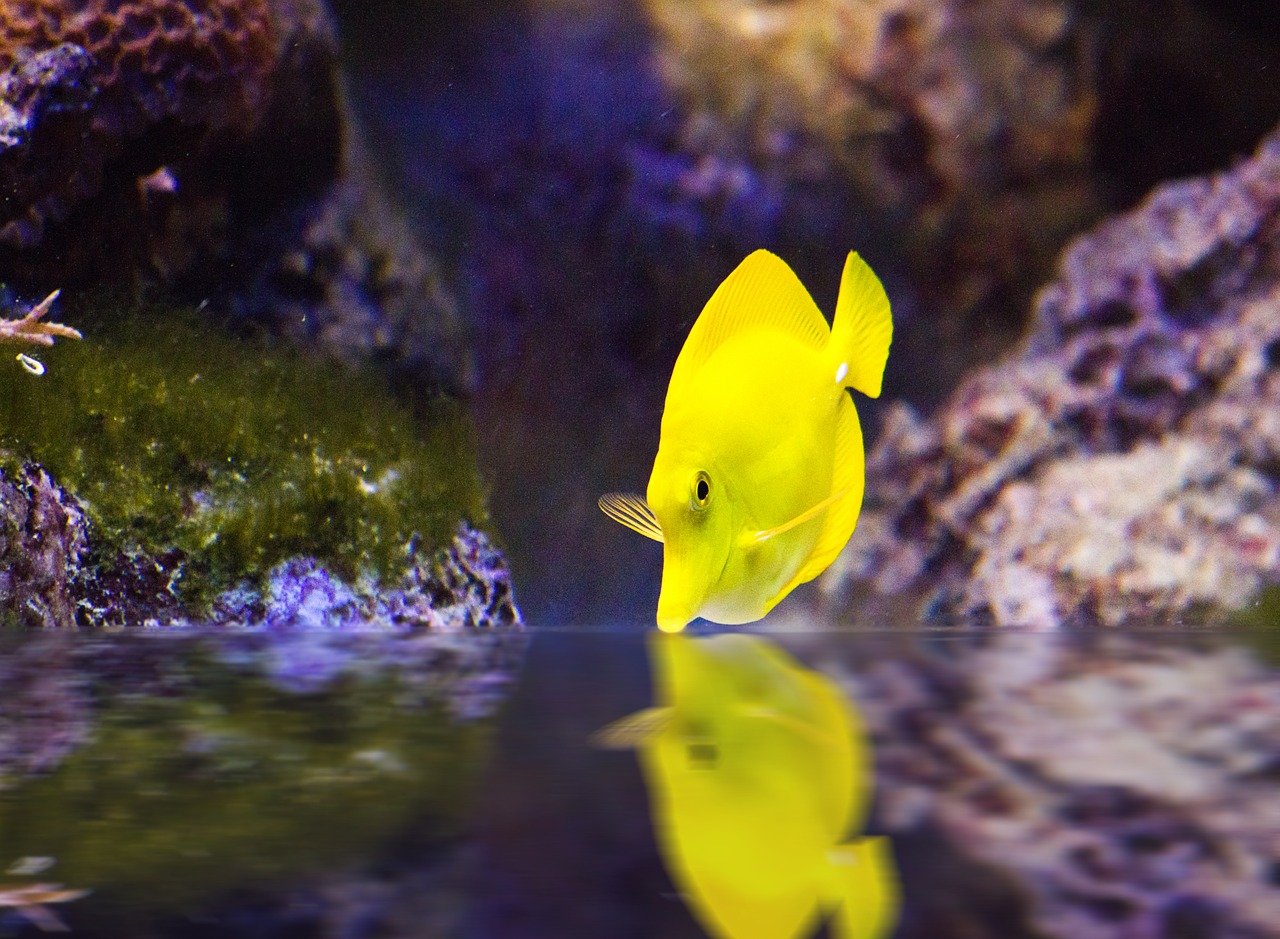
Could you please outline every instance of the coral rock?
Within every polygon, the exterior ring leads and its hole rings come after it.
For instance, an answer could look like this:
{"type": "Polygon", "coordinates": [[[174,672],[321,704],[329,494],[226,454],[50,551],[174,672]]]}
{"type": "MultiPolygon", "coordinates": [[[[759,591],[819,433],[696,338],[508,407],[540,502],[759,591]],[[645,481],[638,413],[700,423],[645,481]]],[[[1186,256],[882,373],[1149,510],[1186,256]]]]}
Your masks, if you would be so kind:
{"type": "Polygon", "coordinates": [[[73,581],[77,564],[86,547],[85,517],[76,500],[57,487],[43,470],[27,467],[12,481],[0,472],[0,626],[15,625],[50,627],[69,627],[75,624],[75,602],[73,598],[73,581]]]}
{"type": "Polygon", "coordinates": [[[747,165],[773,167],[786,176],[846,180],[866,205],[896,220],[891,227],[904,237],[917,282],[943,310],[973,313],[1011,288],[1029,294],[1028,277],[1046,271],[1063,238],[1097,216],[1098,205],[1088,167],[1096,103],[1088,27],[1065,0],[984,0],[978,3],[925,0],[808,0],[788,3],[647,0],[658,38],[658,64],[687,109],[684,148],[740,157],[747,165]]]}
{"type": "Polygon", "coordinates": [[[469,360],[457,317],[436,268],[387,200],[361,148],[343,96],[334,28],[321,0],[25,0],[0,5],[0,256],[8,283],[27,291],[162,281],[195,302],[211,300],[215,311],[255,320],[348,357],[380,356],[404,366],[418,384],[458,392],[470,384],[469,360]]]}
{"type": "Polygon", "coordinates": [[[1280,278],[1280,138],[1278,133],[1231,173],[1163,186],[1139,208],[1078,239],[1061,260],[1058,278],[1040,293],[1033,329],[1022,349],[1003,363],[974,374],[927,424],[901,408],[870,457],[866,521],[827,586],[860,589],[862,603],[901,593],[924,596],[923,613],[963,615],[1002,624],[1120,623],[1128,619],[1166,619],[1193,609],[1240,607],[1258,589],[1280,578],[1280,506],[1274,498],[1280,467],[1280,278]]]}
{"type": "Polygon", "coordinates": [[[0,220],[0,243],[27,247],[41,240],[46,219],[61,220],[78,202],[99,188],[106,165],[129,142],[168,120],[202,135],[230,131],[244,139],[256,132],[280,57],[287,24],[275,16],[265,0],[144,0],[69,4],[52,0],[6,3],[0,11],[0,70],[6,71],[6,99],[12,107],[4,149],[0,149],[0,185],[9,196],[0,220]]]}

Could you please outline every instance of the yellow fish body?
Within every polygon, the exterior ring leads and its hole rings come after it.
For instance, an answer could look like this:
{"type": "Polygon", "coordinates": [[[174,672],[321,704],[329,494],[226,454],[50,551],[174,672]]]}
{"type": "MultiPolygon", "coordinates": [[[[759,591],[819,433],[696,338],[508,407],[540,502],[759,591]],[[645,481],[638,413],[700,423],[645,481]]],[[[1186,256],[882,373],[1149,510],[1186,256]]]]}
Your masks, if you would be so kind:
{"type": "Polygon", "coordinates": [[[596,738],[603,746],[637,746],[651,795],[659,843],[671,874],[697,916],[714,935],[728,939],[789,939],[802,935],[819,913],[834,912],[834,934],[842,939],[875,939],[888,933],[897,914],[897,885],[885,839],[845,840],[865,822],[871,774],[862,730],[846,700],[825,676],[802,668],[762,637],[734,634],[705,639],[655,634],[650,640],[660,705],[606,727],[596,738]]]}
{"type": "Polygon", "coordinates": [[[645,497],[608,494],[600,503],[606,514],[664,545],[663,577],[657,612],[658,627],[674,633],[699,616],[725,625],[759,620],[791,590],[825,570],[851,537],[862,503],[865,470],[862,431],[848,388],[878,397],[892,332],[889,302],[877,277],[855,252],[849,255],[843,273],[834,324],[831,329],[804,287],[783,260],[761,249],[748,256],[717,289],[694,325],[674,367],[662,418],[660,443],[645,497]]]}

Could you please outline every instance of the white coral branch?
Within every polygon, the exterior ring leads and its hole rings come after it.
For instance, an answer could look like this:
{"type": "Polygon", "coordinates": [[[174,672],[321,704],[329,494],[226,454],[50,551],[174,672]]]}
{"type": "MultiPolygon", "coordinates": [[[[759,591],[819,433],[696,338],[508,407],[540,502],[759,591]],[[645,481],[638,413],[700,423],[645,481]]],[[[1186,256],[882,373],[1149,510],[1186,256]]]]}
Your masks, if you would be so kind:
{"type": "Polygon", "coordinates": [[[83,335],[77,330],[64,324],[40,322],[41,318],[46,314],[60,294],[60,290],[55,290],[20,319],[13,320],[0,318],[0,343],[23,344],[31,344],[52,346],[56,337],[81,339],[83,335]]]}

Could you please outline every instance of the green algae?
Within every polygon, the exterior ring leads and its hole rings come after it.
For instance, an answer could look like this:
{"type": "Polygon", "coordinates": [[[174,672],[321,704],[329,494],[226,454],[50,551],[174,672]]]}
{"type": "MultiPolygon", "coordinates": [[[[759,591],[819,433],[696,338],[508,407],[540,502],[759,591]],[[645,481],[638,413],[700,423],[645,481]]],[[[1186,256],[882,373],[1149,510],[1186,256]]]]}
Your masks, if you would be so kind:
{"type": "Polygon", "coordinates": [[[50,775],[17,782],[0,780],[0,864],[24,857],[56,858],[52,877],[72,887],[94,889],[94,899],[117,909],[161,913],[191,909],[228,891],[268,887],[338,864],[367,861],[388,841],[416,829],[430,831],[432,839],[454,837],[491,730],[487,723],[460,724],[432,706],[398,707],[394,679],[354,679],[326,695],[292,696],[216,667],[202,667],[198,691],[173,699],[142,697],[112,700],[98,716],[91,738],[50,775]]]}
{"type": "Polygon", "coordinates": [[[1273,668],[1280,667],[1280,585],[1272,584],[1264,587],[1242,608],[1231,612],[1225,619],[1226,633],[1236,643],[1250,650],[1263,664],[1273,668]]]}
{"type": "Polygon", "coordinates": [[[87,310],[60,310],[56,319],[76,325],[86,337],[35,352],[48,367],[45,376],[33,377],[13,362],[0,363],[0,468],[35,460],[86,505],[99,551],[160,554],[178,549],[184,559],[176,587],[184,601],[197,606],[243,577],[260,579],[271,566],[292,555],[316,556],[345,578],[396,574],[413,548],[429,551],[448,542],[460,520],[484,521],[483,500],[476,467],[473,430],[460,404],[447,399],[422,400],[413,410],[392,395],[383,379],[372,371],[320,360],[260,339],[235,338],[192,311],[99,300],[87,310]]]}

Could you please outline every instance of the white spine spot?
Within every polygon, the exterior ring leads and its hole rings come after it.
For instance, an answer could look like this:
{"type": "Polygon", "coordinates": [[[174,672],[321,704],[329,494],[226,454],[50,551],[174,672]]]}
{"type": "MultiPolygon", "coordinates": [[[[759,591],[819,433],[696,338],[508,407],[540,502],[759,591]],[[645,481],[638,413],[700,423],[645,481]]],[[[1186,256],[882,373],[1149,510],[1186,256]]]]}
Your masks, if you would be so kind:
{"type": "Polygon", "coordinates": [[[842,361],[837,369],[835,377],[835,383],[842,383],[848,373],[848,363],[842,361]]]}
{"type": "Polygon", "coordinates": [[[23,352],[16,355],[16,359],[27,372],[36,376],[41,376],[45,374],[46,369],[44,364],[23,352]]]}

